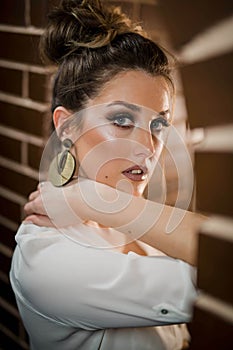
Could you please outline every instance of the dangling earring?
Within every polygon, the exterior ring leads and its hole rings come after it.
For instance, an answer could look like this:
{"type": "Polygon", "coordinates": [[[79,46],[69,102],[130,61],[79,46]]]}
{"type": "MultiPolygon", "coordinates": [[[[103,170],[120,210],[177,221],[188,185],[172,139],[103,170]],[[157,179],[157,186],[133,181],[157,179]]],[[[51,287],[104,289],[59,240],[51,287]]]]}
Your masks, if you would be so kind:
{"type": "Polygon", "coordinates": [[[63,145],[66,149],[62,152],[59,153],[53,160],[49,168],[48,177],[48,179],[54,186],[59,187],[64,185],[68,183],[72,178],[74,174],[76,166],[75,158],[74,157],[70,152],[70,148],[71,148],[73,144],[71,140],[67,138],[62,143],[63,145]]]}

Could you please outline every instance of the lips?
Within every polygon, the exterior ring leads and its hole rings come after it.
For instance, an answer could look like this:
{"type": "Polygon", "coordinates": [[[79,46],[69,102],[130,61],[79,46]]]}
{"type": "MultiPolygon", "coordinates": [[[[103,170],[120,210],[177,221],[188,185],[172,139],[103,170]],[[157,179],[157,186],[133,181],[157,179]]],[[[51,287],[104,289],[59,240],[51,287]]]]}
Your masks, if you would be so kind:
{"type": "Polygon", "coordinates": [[[146,167],[136,165],[134,166],[129,168],[123,171],[122,174],[128,178],[133,181],[144,181],[147,177],[148,171],[146,167]]]}

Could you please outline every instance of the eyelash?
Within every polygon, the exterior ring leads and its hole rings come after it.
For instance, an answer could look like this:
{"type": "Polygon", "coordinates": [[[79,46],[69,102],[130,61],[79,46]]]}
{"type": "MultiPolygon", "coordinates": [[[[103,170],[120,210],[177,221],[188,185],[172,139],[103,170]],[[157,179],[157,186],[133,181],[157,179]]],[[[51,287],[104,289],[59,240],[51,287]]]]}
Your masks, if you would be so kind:
{"type": "Polygon", "coordinates": [[[124,113],[116,115],[115,115],[109,118],[108,119],[113,122],[113,125],[117,127],[119,127],[123,129],[127,129],[133,127],[134,125],[134,118],[129,114],[122,114],[124,113]],[[120,124],[120,119],[126,121],[127,119],[127,123],[125,124],[120,124]]]}
{"type": "Polygon", "coordinates": [[[161,117],[162,118],[158,118],[152,121],[150,127],[152,134],[153,132],[153,124],[154,122],[159,124],[159,129],[155,129],[155,132],[159,132],[163,130],[162,129],[165,127],[168,127],[170,125],[168,121],[165,119],[161,117]]]}
{"type": "MultiPolygon", "coordinates": [[[[122,113],[122,114],[115,115],[108,118],[112,122],[114,126],[124,129],[128,129],[133,127],[135,126],[134,119],[130,114],[126,114],[122,113]],[[120,124],[119,121],[120,119],[125,121],[127,120],[129,121],[125,124],[120,124]]],[[[150,127],[152,135],[155,131],[155,133],[161,132],[164,127],[166,127],[170,126],[169,122],[165,119],[162,117],[152,120],[150,127]],[[153,123],[155,123],[159,125],[159,128],[156,129],[156,127],[154,130],[153,123]]]]}

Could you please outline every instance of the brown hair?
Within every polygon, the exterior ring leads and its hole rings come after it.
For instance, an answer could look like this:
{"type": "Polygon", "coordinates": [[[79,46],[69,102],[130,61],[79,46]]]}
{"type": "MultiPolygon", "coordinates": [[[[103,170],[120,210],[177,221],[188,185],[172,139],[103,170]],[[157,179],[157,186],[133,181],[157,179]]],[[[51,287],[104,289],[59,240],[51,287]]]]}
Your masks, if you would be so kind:
{"type": "Polygon", "coordinates": [[[58,66],[58,69],[55,77],[53,90],[52,111],[58,106],[61,105],[74,112],[83,109],[89,98],[94,98],[104,84],[117,74],[125,70],[142,70],[154,76],[159,75],[163,76],[167,81],[172,90],[174,89],[173,83],[170,74],[170,68],[167,55],[161,47],[148,38],[141,28],[135,25],[117,8],[104,6],[99,0],[63,0],[60,6],[56,8],[50,13],[47,27],[41,39],[41,50],[43,58],[58,66]]]}

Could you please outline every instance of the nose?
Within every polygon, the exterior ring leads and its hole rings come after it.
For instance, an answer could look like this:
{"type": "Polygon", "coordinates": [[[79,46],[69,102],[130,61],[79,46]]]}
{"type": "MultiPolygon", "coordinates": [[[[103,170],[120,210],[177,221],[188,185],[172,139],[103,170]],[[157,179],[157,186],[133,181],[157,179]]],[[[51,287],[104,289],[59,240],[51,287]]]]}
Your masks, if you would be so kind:
{"type": "Polygon", "coordinates": [[[151,132],[148,130],[147,130],[140,128],[136,128],[138,129],[134,132],[136,133],[134,140],[135,140],[135,144],[134,153],[136,156],[140,156],[146,158],[148,158],[154,155],[155,151],[155,145],[151,132]]]}

